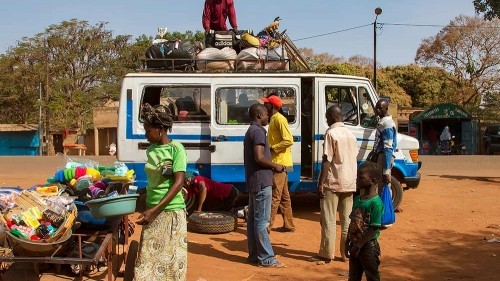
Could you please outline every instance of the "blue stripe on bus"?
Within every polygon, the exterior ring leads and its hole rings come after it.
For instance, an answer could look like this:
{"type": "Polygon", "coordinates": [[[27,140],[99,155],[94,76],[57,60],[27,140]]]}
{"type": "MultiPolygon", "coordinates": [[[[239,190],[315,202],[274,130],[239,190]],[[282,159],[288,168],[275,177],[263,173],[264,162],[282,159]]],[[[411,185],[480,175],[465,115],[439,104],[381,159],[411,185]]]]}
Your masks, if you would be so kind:
{"type": "MultiPolygon", "coordinates": [[[[319,141],[324,140],[324,134],[317,134],[314,136],[314,140],[316,141],[319,141]]],[[[357,138],[357,141],[362,141],[360,142],[367,141],[375,141],[375,139],[369,139],[361,138],[357,138]]]]}

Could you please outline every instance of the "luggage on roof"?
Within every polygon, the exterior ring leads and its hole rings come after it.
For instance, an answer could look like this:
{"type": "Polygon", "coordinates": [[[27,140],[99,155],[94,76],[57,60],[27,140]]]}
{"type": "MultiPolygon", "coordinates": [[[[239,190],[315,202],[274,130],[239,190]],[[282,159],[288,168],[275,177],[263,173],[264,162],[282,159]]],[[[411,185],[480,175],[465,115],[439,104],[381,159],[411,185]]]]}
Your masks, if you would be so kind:
{"type": "Polygon", "coordinates": [[[162,69],[175,70],[184,69],[187,67],[194,65],[195,51],[195,47],[191,43],[178,40],[156,40],[156,42],[147,49],[145,54],[146,58],[145,64],[146,68],[155,69],[162,69]]]}

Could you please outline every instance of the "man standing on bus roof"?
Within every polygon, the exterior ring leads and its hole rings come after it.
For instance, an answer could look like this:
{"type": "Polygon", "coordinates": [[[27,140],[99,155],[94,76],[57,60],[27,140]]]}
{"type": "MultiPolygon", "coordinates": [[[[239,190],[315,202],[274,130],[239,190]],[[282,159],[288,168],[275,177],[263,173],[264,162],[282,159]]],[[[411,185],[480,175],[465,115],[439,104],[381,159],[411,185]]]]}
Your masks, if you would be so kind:
{"type": "Polygon", "coordinates": [[[269,112],[270,118],[268,133],[268,138],[271,151],[272,161],[277,164],[282,165],[286,167],[286,172],[282,173],[273,172],[273,179],[272,203],[269,229],[272,229],[273,224],[279,207],[279,209],[282,215],[284,226],[272,230],[282,232],[291,232],[295,231],[295,226],[293,221],[293,217],[290,194],[288,188],[288,181],[287,172],[292,171],[293,167],[292,155],[291,148],[293,144],[293,138],[288,125],[288,120],[279,111],[282,106],[282,101],[276,94],[271,94],[266,98],[261,99],[269,112]]]}
{"type": "Polygon", "coordinates": [[[233,0],[206,0],[204,6],[202,17],[202,23],[205,33],[209,33],[210,30],[219,31],[227,31],[226,21],[229,17],[230,26],[237,32],[237,25],[236,14],[233,0]]]}

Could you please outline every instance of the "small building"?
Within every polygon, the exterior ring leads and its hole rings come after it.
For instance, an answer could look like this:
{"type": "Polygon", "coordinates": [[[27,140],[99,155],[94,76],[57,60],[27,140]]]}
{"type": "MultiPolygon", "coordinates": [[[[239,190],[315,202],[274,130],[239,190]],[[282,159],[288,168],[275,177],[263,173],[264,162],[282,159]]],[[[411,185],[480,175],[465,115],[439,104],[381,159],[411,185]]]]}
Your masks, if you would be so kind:
{"type": "Polygon", "coordinates": [[[116,147],[117,141],[118,110],[119,102],[109,102],[103,107],[93,108],[93,130],[88,130],[85,139],[85,145],[87,146],[89,153],[96,155],[110,155],[109,149],[113,143],[116,147]]]}
{"type": "Polygon", "coordinates": [[[420,143],[420,154],[435,154],[439,137],[445,126],[449,127],[451,135],[454,137],[454,141],[465,145],[466,149],[466,154],[477,154],[478,143],[477,140],[478,138],[477,121],[473,120],[471,114],[461,107],[450,103],[446,103],[436,105],[421,112],[416,112],[409,117],[409,126],[408,130],[409,135],[418,139],[420,143]]]}
{"type": "Polygon", "coordinates": [[[39,149],[40,143],[39,136],[38,125],[34,124],[0,124],[0,156],[17,155],[21,155],[30,156],[39,155],[39,149]]]}

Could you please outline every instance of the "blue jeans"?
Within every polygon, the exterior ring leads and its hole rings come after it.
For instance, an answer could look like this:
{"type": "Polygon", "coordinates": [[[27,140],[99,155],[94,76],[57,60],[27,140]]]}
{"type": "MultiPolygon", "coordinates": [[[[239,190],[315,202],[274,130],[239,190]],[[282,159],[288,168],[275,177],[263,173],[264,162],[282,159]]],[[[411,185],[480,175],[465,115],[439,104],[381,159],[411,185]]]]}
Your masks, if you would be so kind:
{"type": "Polygon", "coordinates": [[[258,192],[249,192],[249,207],[247,223],[247,236],[249,256],[248,257],[248,261],[252,263],[257,263],[265,266],[277,263],[270,240],[267,228],[269,224],[270,218],[272,195],[272,186],[268,186],[263,188],[258,192]]]}

